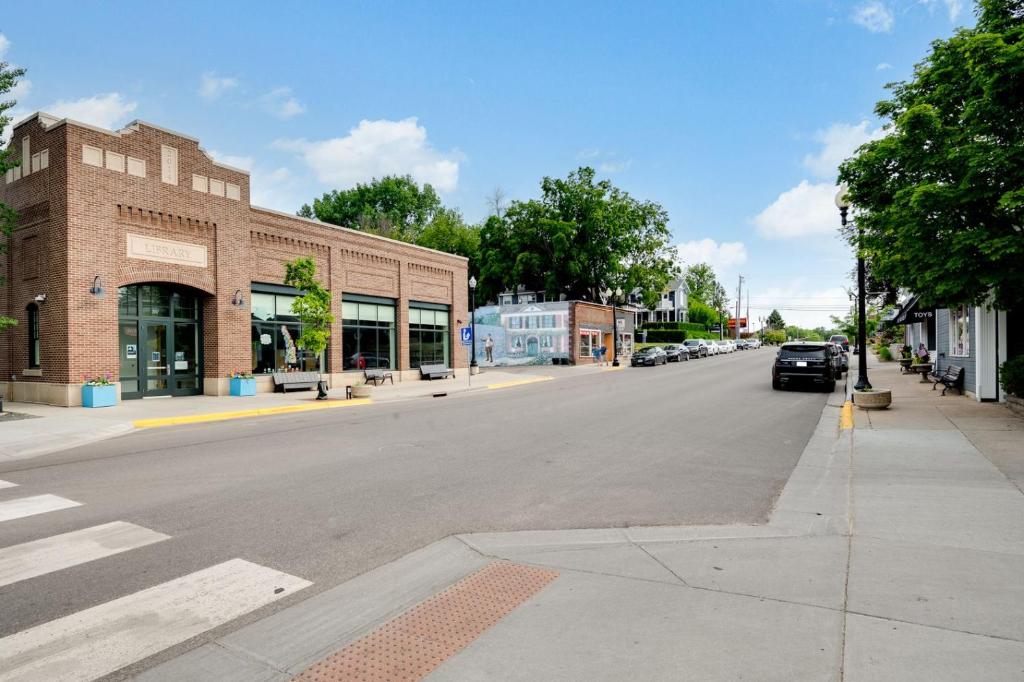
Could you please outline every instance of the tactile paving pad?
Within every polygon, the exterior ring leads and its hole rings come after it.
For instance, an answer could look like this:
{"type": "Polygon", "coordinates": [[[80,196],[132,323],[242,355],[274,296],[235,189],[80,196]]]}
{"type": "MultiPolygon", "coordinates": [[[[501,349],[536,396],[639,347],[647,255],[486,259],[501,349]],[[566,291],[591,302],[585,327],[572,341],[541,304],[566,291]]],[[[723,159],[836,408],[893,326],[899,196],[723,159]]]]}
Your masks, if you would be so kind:
{"type": "Polygon", "coordinates": [[[420,680],[554,580],[559,574],[553,571],[504,562],[494,562],[411,608],[360,639],[311,666],[292,680],[299,682],[334,682],[343,680],[357,682],[391,682],[420,680]]]}

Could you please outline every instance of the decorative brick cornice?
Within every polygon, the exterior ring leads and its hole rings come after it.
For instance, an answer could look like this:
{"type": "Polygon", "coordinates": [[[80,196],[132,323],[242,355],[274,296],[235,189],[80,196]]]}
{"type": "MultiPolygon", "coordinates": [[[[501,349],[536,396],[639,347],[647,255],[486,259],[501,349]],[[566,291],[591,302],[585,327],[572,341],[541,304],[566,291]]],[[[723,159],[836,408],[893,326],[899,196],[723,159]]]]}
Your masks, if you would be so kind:
{"type": "Polygon", "coordinates": [[[347,260],[396,267],[400,264],[400,260],[377,254],[369,253],[359,250],[344,248],[341,251],[342,257],[347,260]]]}
{"type": "Polygon", "coordinates": [[[324,254],[329,254],[331,248],[325,244],[304,239],[258,230],[250,230],[250,239],[251,243],[257,246],[265,244],[271,245],[286,246],[295,249],[317,252],[324,254]]]}
{"type": "Polygon", "coordinates": [[[410,273],[415,272],[431,274],[431,275],[443,277],[449,277],[453,274],[452,270],[445,268],[437,267],[410,262],[409,267],[410,273]]]}
{"type": "Polygon", "coordinates": [[[196,219],[171,213],[136,207],[121,204],[117,204],[116,208],[119,219],[133,224],[173,229],[181,231],[189,231],[197,233],[211,233],[216,231],[217,225],[214,221],[196,219]]]}
{"type": "Polygon", "coordinates": [[[135,284],[158,282],[169,282],[191,287],[212,295],[216,294],[216,286],[214,276],[207,271],[187,272],[176,266],[163,267],[147,265],[128,265],[119,269],[117,277],[117,287],[135,284]]]}

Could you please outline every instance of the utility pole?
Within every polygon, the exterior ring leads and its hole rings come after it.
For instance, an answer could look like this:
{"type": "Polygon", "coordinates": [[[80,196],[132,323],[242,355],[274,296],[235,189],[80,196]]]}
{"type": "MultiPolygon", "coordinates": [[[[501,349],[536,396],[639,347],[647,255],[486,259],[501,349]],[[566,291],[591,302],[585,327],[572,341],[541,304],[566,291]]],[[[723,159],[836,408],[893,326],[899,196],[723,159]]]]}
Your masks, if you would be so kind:
{"type": "Polygon", "coordinates": [[[742,286],[744,278],[742,275],[739,275],[738,290],[735,325],[736,329],[735,339],[739,342],[740,336],[740,318],[742,302],[742,286]]]}
{"type": "Polygon", "coordinates": [[[751,327],[751,323],[749,307],[749,303],[750,295],[749,288],[748,286],[747,295],[747,299],[746,314],[745,316],[747,324],[746,325],[746,329],[749,331],[751,327]]]}

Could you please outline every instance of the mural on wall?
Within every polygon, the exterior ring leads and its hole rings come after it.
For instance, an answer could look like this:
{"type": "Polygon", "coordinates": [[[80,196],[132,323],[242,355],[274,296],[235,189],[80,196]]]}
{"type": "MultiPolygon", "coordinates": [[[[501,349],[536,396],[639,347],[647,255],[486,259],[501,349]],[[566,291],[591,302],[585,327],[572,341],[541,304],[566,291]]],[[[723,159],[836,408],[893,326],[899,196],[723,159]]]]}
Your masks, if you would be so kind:
{"type": "Polygon", "coordinates": [[[477,363],[482,366],[506,366],[544,364],[551,364],[553,358],[569,358],[569,302],[558,302],[479,307],[475,312],[476,336],[475,342],[477,363]]]}

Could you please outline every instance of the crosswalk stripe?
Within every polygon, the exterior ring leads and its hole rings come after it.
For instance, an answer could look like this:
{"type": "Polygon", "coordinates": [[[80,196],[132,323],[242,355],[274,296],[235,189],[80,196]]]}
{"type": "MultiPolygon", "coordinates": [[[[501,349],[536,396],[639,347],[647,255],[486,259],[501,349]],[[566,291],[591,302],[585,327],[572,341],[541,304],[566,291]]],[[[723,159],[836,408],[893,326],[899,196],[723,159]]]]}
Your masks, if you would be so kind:
{"type": "Polygon", "coordinates": [[[92,680],[115,671],[308,586],[308,581],[240,559],[228,561],[0,639],[0,682],[64,682],[92,680]]]}
{"type": "Polygon", "coordinates": [[[3,480],[0,480],[0,489],[8,488],[12,487],[16,487],[19,485],[18,484],[11,482],[3,480]]]}
{"type": "Polygon", "coordinates": [[[81,505],[81,503],[51,494],[43,494],[34,496],[14,499],[0,503],[0,522],[6,521],[81,505]]]}
{"type": "Polygon", "coordinates": [[[0,549],[0,587],[154,543],[169,539],[169,536],[127,522],[117,521],[0,549]]]}

